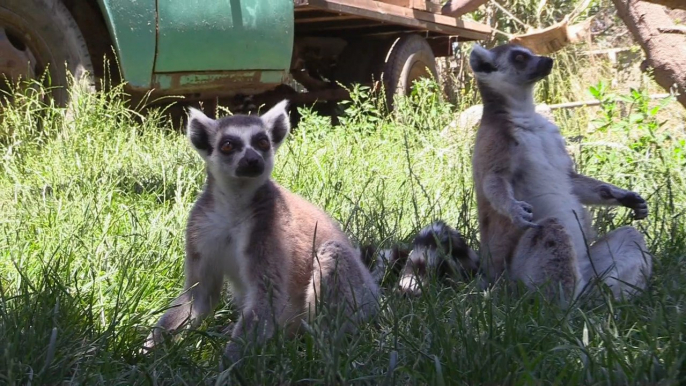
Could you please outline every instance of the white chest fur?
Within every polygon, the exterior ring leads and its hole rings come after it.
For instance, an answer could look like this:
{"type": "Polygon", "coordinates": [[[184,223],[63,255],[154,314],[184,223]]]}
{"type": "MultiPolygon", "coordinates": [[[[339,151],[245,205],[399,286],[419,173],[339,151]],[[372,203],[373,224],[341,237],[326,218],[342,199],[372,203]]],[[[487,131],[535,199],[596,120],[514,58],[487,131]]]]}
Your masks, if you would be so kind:
{"type": "Polygon", "coordinates": [[[205,218],[198,230],[198,249],[204,261],[205,269],[222,272],[231,285],[234,296],[244,296],[246,291],[245,274],[247,267],[246,250],[253,224],[249,214],[237,211],[229,205],[215,202],[213,210],[205,214],[205,218]]]}
{"type": "Polygon", "coordinates": [[[569,173],[573,166],[572,161],[565,148],[564,140],[560,133],[559,128],[542,116],[536,113],[521,115],[513,115],[513,122],[515,126],[514,136],[517,143],[514,157],[515,179],[520,181],[514,182],[515,195],[517,199],[526,201],[533,205],[535,218],[541,218],[554,213],[561,208],[559,203],[571,201],[572,189],[569,173]]]}
{"type": "Polygon", "coordinates": [[[533,208],[534,221],[550,217],[554,217],[561,221],[572,238],[575,250],[580,257],[585,257],[586,246],[581,228],[588,238],[593,236],[588,226],[588,213],[574,194],[570,173],[573,169],[573,162],[566,149],[564,141],[557,126],[538,114],[534,113],[528,116],[523,116],[512,120],[515,125],[515,138],[518,142],[520,150],[515,152],[515,176],[521,178],[523,182],[514,184],[515,198],[528,202],[533,208]]]}
{"type": "Polygon", "coordinates": [[[525,116],[514,116],[513,122],[515,126],[514,136],[518,147],[514,161],[518,172],[524,173],[528,180],[539,180],[543,177],[549,178],[551,187],[568,180],[568,174],[572,167],[572,161],[565,148],[564,140],[561,135],[558,127],[537,113],[533,113],[525,116]]]}

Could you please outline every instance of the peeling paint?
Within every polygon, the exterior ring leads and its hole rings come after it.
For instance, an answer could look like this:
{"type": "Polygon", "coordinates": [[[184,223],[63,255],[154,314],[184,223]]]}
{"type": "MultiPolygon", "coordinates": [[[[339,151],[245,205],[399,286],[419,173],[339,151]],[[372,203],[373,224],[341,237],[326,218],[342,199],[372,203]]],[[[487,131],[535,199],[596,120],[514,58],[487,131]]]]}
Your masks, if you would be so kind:
{"type": "Polygon", "coordinates": [[[284,75],[284,71],[230,71],[226,72],[213,72],[171,73],[155,74],[153,82],[153,87],[159,90],[167,90],[179,92],[202,92],[219,90],[223,91],[240,90],[247,87],[272,87],[281,83],[284,75]]]}

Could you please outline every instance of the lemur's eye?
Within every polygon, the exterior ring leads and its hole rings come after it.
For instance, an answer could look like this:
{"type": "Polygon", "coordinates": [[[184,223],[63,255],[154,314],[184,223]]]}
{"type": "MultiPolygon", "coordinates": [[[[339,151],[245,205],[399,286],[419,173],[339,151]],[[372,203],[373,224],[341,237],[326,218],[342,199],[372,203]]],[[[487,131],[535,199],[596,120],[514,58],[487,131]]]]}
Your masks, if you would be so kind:
{"type": "Polygon", "coordinates": [[[525,60],[525,56],[523,54],[519,54],[515,56],[515,61],[520,62],[524,62],[525,60]]]}
{"type": "Polygon", "coordinates": [[[257,142],[257,147],[261,150],[265,151],[269,150],[270,146],[270,141],[264,137],[257,142]]]}
{"type": "Polygon", "coordinates": [[[226,141],[221,145],[220,149],[222,153],[227,153],[231,152],[234,148],[233,143],[232,145],[231,141],[226,141]]]}

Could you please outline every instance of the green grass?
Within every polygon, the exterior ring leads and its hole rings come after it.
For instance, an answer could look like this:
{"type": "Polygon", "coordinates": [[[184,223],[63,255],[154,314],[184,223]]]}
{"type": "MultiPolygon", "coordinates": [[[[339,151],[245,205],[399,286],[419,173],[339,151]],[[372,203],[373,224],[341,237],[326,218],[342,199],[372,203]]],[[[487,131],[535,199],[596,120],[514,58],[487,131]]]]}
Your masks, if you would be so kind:
{"type": "MultiPolygon", "coordinates": [[[[484,293],[471,283],[449,288],[433,283],[421,298],[409,300],[390,294],[384,297],[379,321],[354,336],[323,335],[318,329],[298,340],[286,341],[280,336],[251,354],[237,371],[219,373],[217,364],[226,340],[220,330],[237,315],[227,302],[197,330],[181,332],[181,338],[146,356],[137,351],[151,327],[182,286],[185,219],[205,177],[200,158],[192,151],[185,137],[154,111],[141,115],[125,108],[117,88],[107,94],[81,95],[69,120],[55,107],[43,105],[33,96],[17,95],[0,119],[0,384],[260,384],[321,383],[418,384],[676,384],[686,378],[686,219],[686,193],[683,112],[671,105],[651,116],[648,107],[631,105],[644,119],[606,115],[613,105],[574,120],[574,112],[555,113],[567,136],[586,136],[580,143],[569,143],[582,171],[639,192],[649,200],[651,215],[646,221],[633,223],[646,233],[650,249],[656,256],[654,276],[647,291],[629,303],[606,301],[601,304],[565,312],[536,295],[514,296],[501,286],[484,293]],[[587,116],[605,119],[589,132],[587,116]],[[659,120],[670,118],[668,126],[659,126],[659,120]]],[[[356,242],[406,243],[418,229],[437,217],[444,219],[464,233],[474,247],[478,243],[470,160],[475,128],[442,129],[452,120],[452,109],[421,89],[416,98],[420,106],[404,103],[396,117],[383,118],[362,94],[342,126],[331,127],[327,119],[308,113],[278,154],[274,179],[332,213],[356,242]]],[[[631,222],[627,209],[597,209],[598,227],[603,231],[631,222]]]]}

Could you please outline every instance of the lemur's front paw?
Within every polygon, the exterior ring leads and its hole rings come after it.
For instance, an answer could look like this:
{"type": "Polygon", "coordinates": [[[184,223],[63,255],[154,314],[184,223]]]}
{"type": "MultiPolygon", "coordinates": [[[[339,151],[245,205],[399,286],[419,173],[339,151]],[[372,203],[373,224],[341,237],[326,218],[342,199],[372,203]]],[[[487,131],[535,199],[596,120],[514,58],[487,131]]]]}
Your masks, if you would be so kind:
{"type": "Polygon", "coordinates": [[[157,344],[159,344],[164,338],[164,334],[167,332],[155,327],[148,336],[142,347],[140,348],[139,352],[142,354],[146,354],[155,348],[157,344]]]}
{"type": "Polygon", "coordinates": [[[515,226],[522,228],[534,228],[539,226],[531,221],[533,221],[533,207],[529,204],[523,201],[515,201],[512,206],[510,210],[510,216],[515,226]]]}
{"type": "Polygon", "coordinates": [[[622,197],[617,198],[620,204],[633,210],[635,219],[642,219],[646,218],[649,212],[647,202],[637,193],[631,191],[627,191],[622,197]]]}
{"type": "Polygon", "coordinates": [[[647,202],[638,193],[621,189],[614,189],[608,186],[603,186],[601,189],[601,195],[605,198],[615,198],[619,204],[625,207],[632,209],[634,213],[634,218],[639,220],[646,218],[649,212],[647,202]]]}

